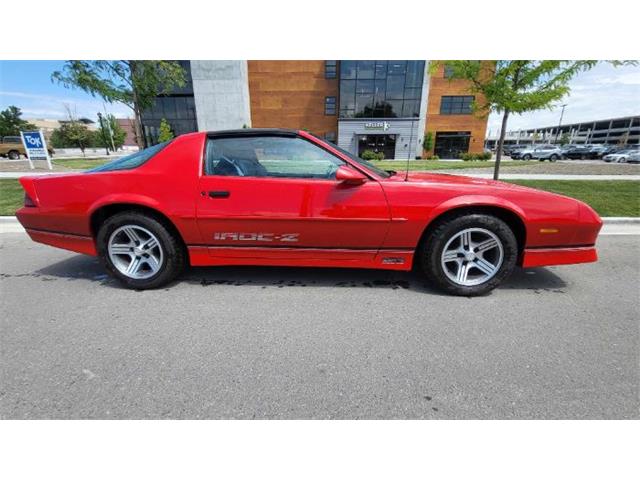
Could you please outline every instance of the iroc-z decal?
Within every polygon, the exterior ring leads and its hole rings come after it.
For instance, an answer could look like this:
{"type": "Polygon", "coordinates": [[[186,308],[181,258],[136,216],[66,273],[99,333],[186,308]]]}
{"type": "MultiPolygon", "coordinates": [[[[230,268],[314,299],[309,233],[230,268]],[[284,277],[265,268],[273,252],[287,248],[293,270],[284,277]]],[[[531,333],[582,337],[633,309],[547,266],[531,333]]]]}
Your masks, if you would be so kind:
{"type": "Polygon", "coordinates": [[[269,242],[279,241],[282,242],[298,242],[300,233],[286,233],[282,234],[266,233],[250,233],[228,232],[214,232],[214,240],[225,241],[246,241],[269,242]]]}

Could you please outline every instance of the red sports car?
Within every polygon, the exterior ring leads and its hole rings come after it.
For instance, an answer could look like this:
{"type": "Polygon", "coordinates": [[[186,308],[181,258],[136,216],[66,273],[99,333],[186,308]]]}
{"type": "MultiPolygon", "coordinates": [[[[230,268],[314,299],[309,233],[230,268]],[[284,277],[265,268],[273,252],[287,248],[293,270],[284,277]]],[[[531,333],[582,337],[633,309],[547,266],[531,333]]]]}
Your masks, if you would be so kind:
{"type": "Polygon", "coordinates": [[[431,281],[452,295],[478,295],[493,289],[519,265],[523,267],[593,262],[597,260],[595,244],[602,221],[588,205],[571,198],[504,183],[450,175],[385,171],[304,131],[245,129],[230,131],[188,134],[82,173],[21,177],[26,202],[16,215],[33,240],[77,252],[99,256],[107,271],[127,286],[136,289],[156,288],[175,279],[186,266],[234,265],[267,265],[371,268],[405,270],[418,266],[431,281]]]}

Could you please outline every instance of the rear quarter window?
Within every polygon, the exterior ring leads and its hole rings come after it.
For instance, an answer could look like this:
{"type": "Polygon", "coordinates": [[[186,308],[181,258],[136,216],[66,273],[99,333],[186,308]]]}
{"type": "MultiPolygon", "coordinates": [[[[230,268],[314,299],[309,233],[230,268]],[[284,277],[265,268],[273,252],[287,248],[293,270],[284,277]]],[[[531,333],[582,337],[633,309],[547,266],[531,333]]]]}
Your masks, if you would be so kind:
{"type": "Polygon", "coordinates": [[[108,163],[87,171],[86,173],[101,172],[135,169],[145,163],[154,156],[166,147],[171,142],[164,142],[120,158],[108,163]]]}

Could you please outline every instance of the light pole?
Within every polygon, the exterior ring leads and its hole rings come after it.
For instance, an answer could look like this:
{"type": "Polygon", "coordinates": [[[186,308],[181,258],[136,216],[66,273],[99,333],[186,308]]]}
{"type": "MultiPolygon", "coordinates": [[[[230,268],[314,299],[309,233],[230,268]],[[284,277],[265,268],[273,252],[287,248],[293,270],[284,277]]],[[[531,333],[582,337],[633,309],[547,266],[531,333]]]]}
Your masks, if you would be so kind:
{"type": "Polygon", "coordinates": [[[99,120],[100,128],[103,140],[105,140],[105,146],[106,154],[109,155],[109,149],[107,145],[103,120],[103,117],[100,111],[97,114],[99,120]]]}
{"type": "Polygon", "coordinates": [[[555,141],[554,143],[557,144],[558,142],[558,136],[559,134],[565,108],[568,104],[564,104],[560,106],[562,107],[561,112],[561,113],[557,130],[556,132],[555,141]]]}

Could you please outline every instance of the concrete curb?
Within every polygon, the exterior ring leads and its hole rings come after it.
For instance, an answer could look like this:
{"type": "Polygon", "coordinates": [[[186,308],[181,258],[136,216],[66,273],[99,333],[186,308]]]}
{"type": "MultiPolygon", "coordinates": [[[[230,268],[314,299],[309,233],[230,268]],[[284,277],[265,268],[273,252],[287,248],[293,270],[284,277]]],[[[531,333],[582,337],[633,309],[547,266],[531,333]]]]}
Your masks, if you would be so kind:
{"type": "MultiPolygon", "coordinates": [[[[606,235],[622,235],[627,234],[636,235],[640,235],[640,217],[602,217],[604,224],[601,234],[606,235]]],[[[17,233],[24,232],[24,229],[15,216],[0,216],[0,233],[17,233]]]]}

